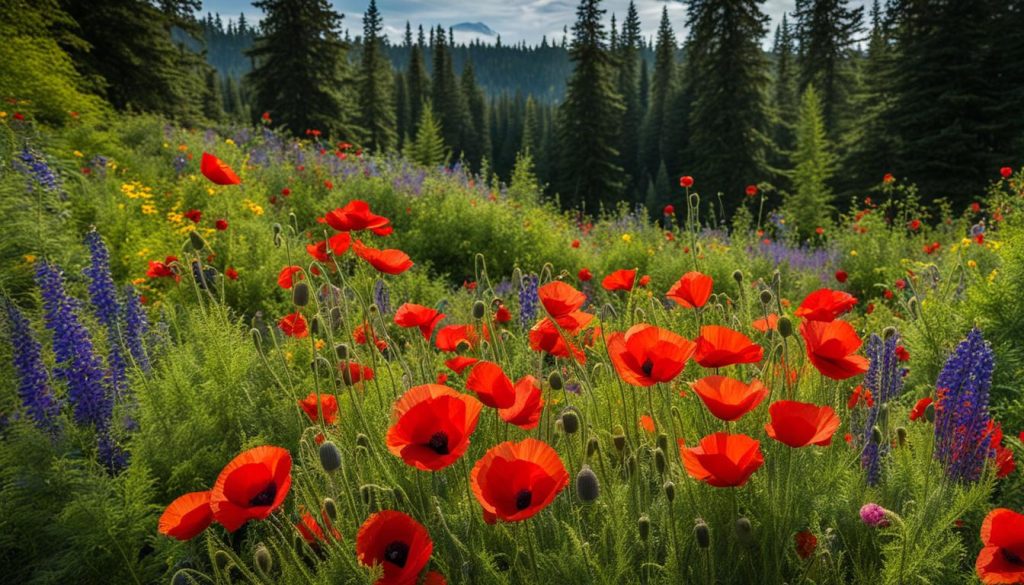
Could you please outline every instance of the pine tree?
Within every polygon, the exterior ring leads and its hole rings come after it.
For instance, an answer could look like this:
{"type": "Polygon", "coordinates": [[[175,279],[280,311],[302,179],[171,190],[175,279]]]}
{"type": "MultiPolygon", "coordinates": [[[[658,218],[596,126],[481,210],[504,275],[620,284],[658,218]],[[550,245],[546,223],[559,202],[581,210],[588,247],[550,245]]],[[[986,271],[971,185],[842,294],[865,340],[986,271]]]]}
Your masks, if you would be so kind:
{"type": "Polygon", "coordinates": [[[395,71],[393,75],[394,90],[395,128],[398,141],[398,149],[401,150],[404,145],[404,139],[411,134],[410,122],[411,112],[406,81],[406,77],[400,71],[395,71]]]}
{"type": "Polygon", "coordinates": [[[775,73],[774,86],[772,94],[772,104],[775,110],[776,122],[774,127],[773,138],[780,151],[786,153],[792,149],[794,141],[793,130],[798,103],[796,89],[795,66],[794,62],[795,52],[794,40],[787,16],[784,14],[780,23],[776,30],[775,39],[772,52],[775,59],[775,73]]]}
{"type": "Polygon", "coordinates": [[[490,150],[489,137],[486,124],[487,120],[486,101],[483,92],[477,85],[473,67],[471,61],[466,61],[462,74],[461,83],[461,94],[466,97],[468,118],[469,123],[463,126],[463,132],[461,143],[464,148],[464,158],[474,172],[479,171],[482,161],[487,155],[490,150]]]}
{"type": "Polygon", "coordinates": [[[641,40],[641,25],[635,3],[631,0],[622,28],[622,32],[619,43],[619,67],[618,90],[623,99],[624,106],[619,141],[620,151],[619,164],[623,169],[634,200],[638,197],[642,173],[640,165],[640,130],[644,113],[640,101],[639,73],[640,61],[639,53],[641,40]]]}
{"type": "Polygon", "coordinates": [[[445,147],[441,131],[434,117],[431,105],[428,101],[424,106],[420,123],[415,140],[410,143],[405,154],[410,159],[424,166],[433,167],[444,164],[448,159],[448,151],[445,147]]]}
{"type": "Polygon", "coordinates": [[[833,195],[828,183],[835,169],[835,158],[826,133],[822,103],[812,83],[803,93],[796,130],[796,146],[790,158],[792,169],[789,174],[794,189],[784,197],[784,208],[787,224],[802,241],[813,236],[817,227],[826,226],[832,207],[833,195]]]}
{"type": "Polygon", "coordinates": [[[573,39],[570,56],[574,64],[574,71],[567,84],[567,93],[559,113],[559,132],[560,190],[563,205],[573,207],[583,204],[593,210],[602,202],[609,207],[622,194],[622,169],[616,163],[619,154],[615,147],[619,127],[618,122],[624,109],[621,97],[615,89],[613,63],[605,43],[606,36],[602,20],[605,11],[601,9],[599,0],[581,0],[577,10],[577,20],[573,28],[573,39]]]}
{"type": "Polygon", "coordinates": [[[410,48],[410,58],[406,78],[410,115],[410,134],[414,134],[419,122],[424,102],[429,99],[431,93],[430,88],[430,79],[427,73],[423,57],[423,52],[425,45],[423,29],[420,25],[417,42],[410,48]]]}
{"type": "Polygon", "coordinates": [[[213,122],[218,122],[223,120],[225,114],[223,106],[224,100],[221,90],[221,86],[218,75],[216,70],[211,67],[208,71],[206,77],[206,90],[203,101],[203,115],[209,120],[213,122]]]}
{"type": "Polygon", "coordinates": [[[658,30],[655,52],[655,63],[651,86],[650,105],[645,118],[641,156],[647,173],[653,176],[662,162],[666,161],[665,127],[667,119],[667,109],[670,97],[674,91],[674,55],[676,48],[675,34],[669,21],[667,7],[663,6],[661,19],[658,30]]]}
{"type": "Polygon", "coordinates": [[[520,151],[527,154],[537,154],[540,138],[540,132],[538,115],[537,110],[537,104],[532,95],[527,97],[525,108],[522,139],[520,147],[520,151]]]}
{"type": "Polygon", "coordinates": [[[393,99],[393,76],[390,63],[383,52],[382,19],[376,5],[376,0],[371,0],[363,19],[363,30],[361,64],[359,75],[359,124],[365,131],[365,146],[377,152],[384,152],[393,147],[397,141],[396,132],[396,116],[393,99]]]}
{"type": "Polygon", "coordinates": [[[298,136],[308,129],[319,129],[333,135],[352,137],[359,131],[352,119],[354,97],[345,91],[351,85],[351,75],[346,54],[346,47],[339,36],[342,16],[332,10],[327,0],[259,0],[252,5],[263,10],[265,16],[260,26],[261,33],[252,49],[248,53],[255,61],[254,69],[246,78],[253,91],[255,112],[269,111],[276,122],[298,136]]]}
{"type": "Polygon", "coordinates": [[[440,124],[445,143],[456,159],[460,157],[462,152],[461,138],[462,126],[467,120],[462,98],[453,68],[451,53],[444,30],[439,25],[434,33],[433,60],[433,78],[431,82],[433,108],[440,124]]]}
{"type": "Polygon", "coordinates": [[[689,87],[692,92],[687,151],[687,173],[697,178],[707,201],[717,192],[725,193],[728,208],[734,208],[742,198],[745,186],[764,179],[767,171],[766,162],[770,144],[766,100],[768,80],[761,40],[767,32],[767,17],[760,9],[761,0],[688,0],[688,23],[692,32],[687,48],[689,87]]]}
{"type": "Polygon", "coordinates": [[[844,129],[849,112],[850,91],[853,86],[853,53],[863,27],[863,7],[848,8],[848,0],[797,0],[794,13],[795,25],[795,35],[799,49],[798,55],[800,70],[798,86],[802,89],[813,83],[821,96],[826,127],[830,136],[835,137],[844,129]]]}

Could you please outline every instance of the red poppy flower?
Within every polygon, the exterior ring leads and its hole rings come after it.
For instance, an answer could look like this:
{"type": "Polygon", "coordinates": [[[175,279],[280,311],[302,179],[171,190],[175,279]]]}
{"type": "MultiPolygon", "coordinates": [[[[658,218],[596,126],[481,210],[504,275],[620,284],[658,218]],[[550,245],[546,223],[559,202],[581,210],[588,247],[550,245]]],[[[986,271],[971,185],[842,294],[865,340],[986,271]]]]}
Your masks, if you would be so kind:
{"type": "Polygon", "coordinates": [[[177,498],[165,509],[159,520],[158,529],[160,533],[182,541],[187,541],[201,533],[210,525],[213,519],[213,513],[210,506],[211,491],[190,492],[177,498]]]}
{"type": "Polygon", "coordinates": [[[578,273],[578,279],[583,282],[592,280],[593,276],[592,272],[589,269],[584,267],[584,268],[580,269],[578,273]]]}
{"type": "Polygon", "coordinates": [[[374,379],[374,371],[368,366],[363,366],[350,360],[339,364],[339,368],[341,371],[343,381],[348,385],[353,385],[363,381],[368,381],[374,379]]]}
{"type": "Polygon", "coordinates": [[[694,182],[693,177],[689,176],[682,176],[680,180],[680,186],[684,188],[689,188],[693,186],[694,182]]]}
{"type": "Polygon", "coordinates": [[[358,325],[354,328],[352,333],[353,339],[357,344],[364,345],[368,343],[370,337],[372,337],[373,343],[379,350],[383,352],[388,348],[388,344],[383,340],[378,338],[372,327],[367,321],[358,325]],[[369,331],[369,336],[366,332],[369,331]]]}
{"type": "Polygon", "coordinates": [[[502,324],[507,323],[511,320],[512,316],[510,311],[504,304],[500,304],[494,316],[495,323],[502,324]]]}
{"type": "Polygon", "coordinates": [[[475,465],[470,476],[471,487],[476,498],[483,508],[485,520],[491,523],[497,520],[508,522],[520,521],[531,517],[550,504],[562,489],[568,484],[569,476],[556,451],[545,443],[535,439],[528,438],[518,443],[503,442],[490,449],[475,465]]]}
{"type": "Polygon", "coordinates": [[[371,232],[378,236],[384,237],[388,236],[392,234],[394,230],[393,226],[389,224],[382,227],[374,228],[369,229],[371,232]]]}
{"type": "Polygon", "coordinates": [[[1001,167],[1000,174],[1003,178],[1008,178],[1012,176],[1013,172],[1012,168],[1007,166],[1001,167]]]}
{"type": "Polygon", "coordinates": [[[499,409],[499,414],[504,421],[517,426],[525,430],[531,430],[538,425],[543,405],[543,401],[541,389],[537,382],[536,378],[527,374],[515,383],[515,403],[507,408],[499,409]]]}
{"type": "Polygon", "coordinates": [[[894,175],[891,173],[885,173],[883,177],[883,182],[886,183],[890,183],[894,181],[895,179],[894,175]]]}
{"type": "Polygon", "coordinates": [[[559,281],[552,281],[540,287],[537,292],[538,297],[548,314],[555,318],[561,317],[578,310],[587,299],[585,295],[567,283],[559,281]]]}
{"type": "Polygon", "coordinates": [[[639,280],[637,283],[639,287],[647,287],[650,282],[651,278],[650,275],[643,275],[639,280]]]}
{"type": "Polygon", "coordinates": [[[445,314],[441,313],[433,308],[411,303],[405,303],[398,308],[394,316],[394,321],[396,325],[407,328],[412,327],[418,327],[424,338],[428,341],[438,323],[445,318],[445,314]]]}
{"type": "Polygon", "coordinates": [[[475,364],[480,361],[478,359],[466,356],[459,356],[446,360],[445,364],[457,374],[461,375],[466,368],[475,364]]]}
{"type": "Polygon", "coordinates": [[[1013,451],[1002,444],[1003,436],[1001,425],[989,421],[987,432],[990,436],[990,444],[994,450],[993,463],[996,470],[996,477],[1000,479],[1006,477],[1016,469],[1013,451]]]}
{"type": "Polygon", "coordinates": [[[602,287],[609,291],[614,291],[618,290],[629,291],[633,288],[636,277],[637,269],[622,269],[614,272],[605,277],[602,282],[602,287]]]}
{"type": "Polygon", "coordinates": [[[752,327],[763,333],[767,333],[770,330],[777,330],[777,326],[779,318],[777,314],[771,313],[764,318],[758,319],[752,322],[752,327]]]}
{"type": "Polygon", "coordinates": [[[857,298],[845,292],[824,288],[815,291],[808,295],[795,312],[795,316],[803,318],[809,321],[820,321],[829,322],[834,320],[844,313],[850,310],[857,302],[857,298]]]}
{"type": "Polygon", "coordinates": [[[228,229],[228,222],[223,219],[218,219],[215,223],[216,230],[220,231],[224,231],[228,229]]]}
{"type": "Polygon", "coordinates": [[[910,355],[908,350],[902,345],[897,346],[895,351],[898,359],[901,362],[908,362],[910,359],[910,355]]]}
{"type": "Polygon", "coordinates": [[[845,271],[841,270],[837,270],[834,275],[836,280],[840,283],[844,283],[848,280],[848,275],[845,271]]]}
{"type": "Polygon", "coordinates": [[[748,385],[739,380],[722,376],[708,376],[691,383],[692,388],[701,399],[710,412],[717,418],[724,421],[736,421],[757,407],[768,394],[768,390],[759,380],[754,380],[748,385]]]}
{"type": "Polygon", "coordinates": [[[498,364],[488,361],[481,361],[474,365],[466,381],[466,389],[475,393],[484,405],[494,408],[503,409],[512,407],[516,401],[516,392],[512,383],[498,364]]]}
{"type": "Polygon", "coordinates": [[[999,508],[991,511],[984,520],[980,532],[983,547],[976,560],[976,571],[983,584],[1003,584],[1024,583],[1024,515],[1005,508],[999,508]]]}
{"type": "Polygon", "coordinates": [[[753,197],[757,195],[758,191],[758,186],[751,184],[746,187],[745,192],[748,197],[753,197]]]}
{"type": "Polygon", "coordinates": [[[714,487],[736,487],[744,485],[755,471],[763,465],[764,461],[759,441],[742,434],[729,434],[722,431],[702,438],[697,447],[687,448],[681,439],[678,441],[681,455],[687,473],[696,480],[705,482],[714,487]]]}
{"type": "Polygon", "coordinates": [[[301,267],[297,266],[284,266],[279,273],[277,281],[279,287],[286,289],[291,289],[295,282],[294,278],[297,273],[301,276],[301,267]]]}
{"type": "Polygon", "coordinates": [[[883,292],[883,297],[888,300],[890,300],[894,298],[894,293],[890,290],[888,289],[883,292]]]}
{"type": "Polygon", "coordinates": [[[711,277],[696,271],[692,271],[685,274],[671,287],[666,296],[685,308],[696,308],[703,307],[709,299],[713,286],[713,281],[711,277]]]}
{"type": "Polygon", "coordinates": [[[463,349],[470,350],[475,347],[479,340],[479,335],[473,325],[449,325],[439,329],[435,341],[436,346],[440,351],[447,352],[455,352],[463,349]]]}
{"type": "Polygon", "coordinates": [[[193,222],[198,224],[201,220],[202,216],[202,211],[194,209],[190,209],[182,214],[183,216],[193,222]]]}
{"type": "Polygon", "coordinates": [[[388,218],[372,213],[367,202],[360,200],[353,200],[342,208],[338,208],[327,213],[324,217],[327,224],[337,231],[356,231],[386,227],[391,222],[388,218]]]}
{"type": "Polygon", "coordinates": [[[662,382],[669,382],[682,372],[688,359],[693,355],[696,348],[694,343],[670,331],[648,324],[639,324],[632,327],[624,333],[614,332],[607,337],[607,348],[613,365],[623,380],[632,385],[646,387],[662,382]]]}
{"type": "Polygon", "coordinates": [[[281,318],[278,323],[279,327],[286,336],[293,337],[297,339],[308,337],[308,329],[306,320],[301,313],[295,312],[281,318]]]}
{"type": "Polygon", "coordinates": [[[814,366],[824,375],[834,380],[843,380],[866,372],[868,368],[868,360],[861,356],[853,355],[863,343],[850,324],[839,319],[831,322],[807,321],[801,324],[800,331],[806,346],[808,357],[814,366]]]}
{"type": "Polygon", "coordinates": [[[741,363],[757,363],[763,358],[763,348],[744,334],[726,327],[715,325],[701,326],[700,335],[696,341],[695,361],[705,368],[718,368],[741,363]]]}
{"type": "Polygon", "coordinates": [[[575,249],[579,248],[580,246],[580,242],[578,239],[574,239],[571,243],[571,247],[575,249]]]}
{"type": "Polygon", "coordinates": [[[655,433],[655,423],[652,417],[648,415],[642,415],[639,420],[639,425],[645,432],[650,433],[655,433]]]}
{"type": "Polygon", "coordinates": [[[239,277],[239,274],[235,268],[230,266],[225,269],[225,275],[229,280],[237,281],[239,277]]]}
{"type": "MultiPolygon", "coordinates": [[[[319,544],[327,541],[324,531],[313,515],[308,512],[304,512],[300,518],[300,522],[295,525],[304,541],[314,547],[319,546],[319,544]]],[[[336,540],[341,539],[341,533],[332,524],[326,514],[322,515],[324,525],[328,527],[331,535],[336,540]]]]}
{"type": "Polygon", "coordinates": [[[870,390],[865,388],[861,385],[857,385],[854,389],[848,399],[847,406],[848,409],[853,409],[861,401],[865,402],[867,408],[872,408],[874,404],[873,396],[870,390]]]}
{"type": "MultiPolygon", "coordinates": [[[[543,318],[530,329],[529,336],[530,347],[533,351],[544,352],[556,357],[568,357],[572,355],[573,359],[582,364],[586,361],[585,355],[579,347],[566,339],[569,333],[564,326],[561,331],[550,318],[543,318]]],[[[562,321],[572,318],[569,316],[565,316],[562,321]]]]}
{"type": "Polygon", "coordinates": [[[323,241],[313,244],[308,244],[306,247],[307,253],[316,260],[322,263],[328,262],[330,258],[328,254],[328,247],[334,255],[339,256],[345,253],[351,245],[351,237],[349,233],[345,232],[340,232],[323,241]]]}
{"type": "Polygon", "coordinates": [[[933,398],[929,396],[917,401],[909,414],[909,418],[911,421],[924,420],[928,419],[923,418],[929,405],[933,404],[933,398]]]}
{"type": "Polygon", "coordinates": [[[261,446],[243,452],[224,467],[211,490],[210,505],[215,520],[222,524],[229,532],[233,532],[252,519],[263,520],[282,504],[290,488],[292,459],[287,449],[271,446],[261,446]]]}
{"type": "Polygon", "coordinates": [[[768,436],[790,447],[798,448],[810,445],[827,446],[831,444],[832,438],[841,423],[832,407],[794,401],[783,400],[772,403],[768,408],[771,420],[765,427],[768,436]]]}
{"type": "MultiPolygon", "coordinates": [[[[324,423],[328,425],[334,424],[337,420],[338,406],[337,398],[333,394],[321,393],[319,396],[319,410],[322,410],[324,423]]],[[[317,423],[320,417],[316,392],[311,392],[306,398],[298,401],[298,404],[313,423],[317,423]]]]}
{"type": "Polygon", "coordinates": [[[387,510],[372,515],[361,525],[356,538],[356,552],[361,563],[367,566],[382,565],[383,575],[374,585],[414,585],[422,571],[428,563],[433,550],[433,544],[425,527],[403,512],[387,510]]]}
{"type": "Polygon", "coordinates": [[[414,264],[406,253],[396,249],[387,249],[381,250],[365,246],[360,240],[356,240],[353,245],[356,255],[371,264],[374,268],[380,272],[393,275],[399,274],[409,269],[414,264]]]}
{"type": "Polygon", "coordinates": [[[918,219],[912,219],[908,224],[908,228],[912,231],[917,231],[920,229],[921,225],[921,221],[918,219]]]}
{"type": "Polygon", "coordinates": [[[201,173],[212,182],[219,185],[236,185],[241,183],[240,179],[234,171],[229,166],[214,155],[204,152],[201,159],[201,173]]]}
{"type": "Polygon", "coordinates": [[[423,585],[447,585],[447,582],[444,576],[440,573],[436,571],[429,571],[425,576],[423,583],[423,585]]]}
{"type": "Polygon", "coordinates": [[[674,215],[675,211],[674,206],[671,204],[667,204],[663,209],[663,213],[665,216],[669,216],[674,215]]]}
{"type": "Polygon", "coordinates": [[[475,429],[482,406],[481,402],[470,396],[459,393],[445,386],[433,384],[412,387],[395,403],[392,413],[392,424],[388,431],[386,440],[388,449],[407,464],[422,470],[436,471],[452,464],[465,452],[469,445],[469,438],[475,429]]]}
{"type": "Polygon", "coordinates": [[[795,536],[795,546],[798,556],[802,559],[806,559],[813,555],[816,550],[818,543],[816,536],[811,532],[807,530],[799,531],[795,536]]]}
{"type": "Polygon", "coordinates": [[[173,271],[169,265],[171,261],[169,256],[166,262],[154,261],[149,261],[148,268],[146,276],[150,278],[173,278],[176,282],[180,281],[180,276],[173,271]]]}

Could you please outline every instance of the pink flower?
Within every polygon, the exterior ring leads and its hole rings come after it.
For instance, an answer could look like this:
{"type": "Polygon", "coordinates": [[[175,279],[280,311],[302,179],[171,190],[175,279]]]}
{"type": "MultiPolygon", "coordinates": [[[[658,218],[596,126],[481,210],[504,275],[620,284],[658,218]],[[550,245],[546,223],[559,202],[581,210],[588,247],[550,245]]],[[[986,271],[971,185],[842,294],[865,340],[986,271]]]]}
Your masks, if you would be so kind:
{"type": "Polygon", "coordinates": [[[877,528],[881,527],[885,527],[889,525],[889,521],[886,517],[887,510],[875,503],[867,503],[860,510],[860,516],[862,521],[869,526],[877,528]]]}

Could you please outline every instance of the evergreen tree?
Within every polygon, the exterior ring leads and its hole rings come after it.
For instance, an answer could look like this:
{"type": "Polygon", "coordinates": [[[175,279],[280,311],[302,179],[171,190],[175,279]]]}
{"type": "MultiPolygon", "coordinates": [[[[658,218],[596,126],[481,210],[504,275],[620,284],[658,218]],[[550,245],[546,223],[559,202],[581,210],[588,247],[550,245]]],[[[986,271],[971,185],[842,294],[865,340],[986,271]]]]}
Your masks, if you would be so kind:
{"type": "Polygon", "coordinates": [[[463,126],[463,135],[461,140],[464,150],[464,158],[473,171],[479,171],[482,161],[488,154],[490,150],[489,135],[487,131],[487,115],[485,98],[481,89],[477,86],[472,61],[466,61],[462,74],[461,83],[461,93],[466,98],[469,123],[463,126]]]}
{"type": "Polygon", "coordinates": [[[662,162],[666,160],[665,130],[667,106],[674,89],[673,78],[676,43],[675,35],[668,17],[667,7],[663,6],[656,42],[654,71],[651,83],[650,103],[644,123],[642,157],[646,172],[653,176],[662,162]]]}
{"type": "Polygon", "coordinates": [[[431,106],[429,102],[424,105],[421,119],[415,140],[410,143],[405,154],[409,158],[415,162],[425,166],[432,167],[445,164],[448,158],[448,151],[445,147],[440,128],[435,120],[431,106]]]}
{"type": "Polygon", "coordinates": [[[520,149],[521,152],[532,155],[537,153],[540,139],[540,132],[538,115],[537,110],[537,104],[532,96],[528,96],[526,101],[525,108],[522,138],[520,149]]]}
{"type": "Polygon", "coordinates": [[[518,201],[534,201],[543,190],[534,170],[533,156],[528,152],[517,153],[508,189],[508,195],[510,199],[518,201]]]}
{"type": "Polygon", "coordinates": [[[390,63],[383,52],[382,19],[376,5],[376,0],[371,0],[363,19],[363,30],[361,63],[359,79],[359,124],[365,131],[365,146],[377,152],[384,152],[393,147],[397,141],[396,134],[396,116],[392,93],[393,74],[390,63]]]}
{"type": "Polygon", "coordinates": [[[431,82],[433,109],[439,120],[444,141],[456,159],[460,157],[462,152],[461,140],[462,126],[467,120],[453,66],[451,53],[444,30],[439,25],[434,33],[433,60],[433,78],[431,82]]]}
{"type": "Polygon", "coordinates": [[[224,110],[223,106],[224,100],[218,75],[216,70],[211,67],[208,69],[206,77],[206,90],[203,101],[203,113],[204,117],[213,122],[220,122],[224,117],[224,110]]]}
{"type": "Polygon", "coordinates": [[[640,21],[635,3],[631,0],[622,28],[622,32],[619,43],[619,67],[618,90],[623,99],[624,107],[619,139],[620,151],[619,164],[625,172],[627,183],[633,192],[633,199],[637,199],[642,174],[639,154],[640,130],[644,113],[641,104],[639,77],[640,58],[639,54],[641,39],[640,21]]]}
{"type": "Polygon", "coordinates": [[[406,79],[402,73],[395,71],[393,77],[394,89],[394,102],[396,126],[395,126],[398,143],[398,149],[401,150],[404,145],[404,139],[411,134],[410,124],[411,112],[407,88],[406,79]]]}
{"type": "Polygon", "coordinates": [[[803,93],[796,129],[796,146],[790,157],[792,169],[789,174],[794,189],[784,196],[784,208],[787,224],[802,241],[813,236],[817,227],[826,226],[832,207],[833,195],[828,183],[835,169],[835,157],[831,149],[825,127],[823,104],[812,83],[803,93]]]}
{"type": "Polygon", "coordinates": [[[420,25],[417,42],[410,48],[410,58],[406,76],[406,81],[410,113],[409,125],[410,129],[410,134],[414,134],[420,118],[424,102],[430,98],[430,80],[423,59],[423,52],[425,44],[423,29],[420,25]]]}
{"type": "Polygon", "coordinates": [[[564,205],[572,207],[584,204],[592,210],[603,202],[609,207],[622,194],[622,169],[616,164],[619,154],[615,147],[619,127],[618,122],[624,109],[621,98],[615,88],[613,64],[605,43],[606,36],[602,20],[605,11],[601,9],[599,0],[581,0],[577,10],[577,20],[573,28],[573,39],[570,55],[575,67],[567,85],[567,93],[559,114],[559,149],[561,193],[564,205]]]}
{"type": "Polygon", "coordinates": [[[743,196],[745,185],[764,180],[767,170],[766,161],[770,144],[766,100],[768,80],[761,40],[767,32],[767,17],[760,9],[761,0],[688,0],[688,22],[691,32],[687,53],[692,105],[690,109],[686,167],[687,173],[697,177],[706,200],[718,192],[725,193],[729,208],[736,207],[743,196]]]}
{"type": "Polygon", "coordinates": [[[795,119],[795,115],[798,109],[794,59],[795,55],[795,48],[791,28],[788,22],[787,15],[784,14],[780,23],[776,30],[775,39],[772,50],[775,61],[775,73],[774,86],[772,94],[772,104],[774,108],[775,119],[773,138],[781,153],[786,154],[793,148],[794,142],[793,130],[795,119]]]}
{"type": "Polygon", "coordinates": [[[339,36],[342,16],[331,9],[328,0],[258,0],[252,5],[263,10],[264,16],[255,45],[248,53],[256,63],[247,80],[253,91],[256,112],[270,111],[275,121],[297,135],[314,128],[339,136],[353,137],[358,130],[350,117],[355,110],[353,97],[344,90],[352,85],[345,45],[339,36]]]}
{"type": "Polygon", "coordinates": [[[794,16],[796,22],[795,33],[799,49],[798,53],[800,70],[799,87],[802,89],[813,83],[821,96],[826,127],[830,136],[835,137],[845,126],[844,122],[849,112],[849,96],[853,83],[853,58],[854,46],[863,27],[863,7],[848,8],[848,0],[797,0],[794,16]]]}

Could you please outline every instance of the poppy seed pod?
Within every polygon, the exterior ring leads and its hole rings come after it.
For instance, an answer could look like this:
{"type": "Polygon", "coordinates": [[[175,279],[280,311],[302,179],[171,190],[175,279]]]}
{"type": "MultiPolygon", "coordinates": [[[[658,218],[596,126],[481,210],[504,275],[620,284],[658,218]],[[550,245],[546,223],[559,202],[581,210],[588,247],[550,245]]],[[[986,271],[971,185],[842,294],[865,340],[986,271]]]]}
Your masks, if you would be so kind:
{"type": "Polygon", "coordinates": [[[667,454],[668,448],[669,442],[668,435],[664,433],[660,433],[657,438],[657,447],[667,454]]]}
{"type": "Polygon", "coordinates": [[[667,461],[666,456],[664,451],[660,447],[655,449],[654,458],[655,462],[655,466],[659,474],[664,475],[667,467],[667,461]]]}
{"type": "Polygon", "coordinates": [[[456,346],[456,351],[460,353],[468,351],[471,347],[470,343],[464,339],[458,342],[456,346]]]}
{"type": "Polygon", "coordinates": [[[319,457],[321,465],[326,472],[333,472],[340,468],[341,464],[341,453],[334,443],[330,441],[326,441],[319,446],[319,457]]]}
{"type": "Polygon", "coordinates": [[[355,456],[357,460],[368,459],[369,457],[369,449],[365,446],[361,445],[357,445],[355,449],[355,456]]]}
{"type": "Polygon", "coordinates": [[[337,520],[337,506],[335,501],[331,498],[324,498],[323,503],[323,509],[325,514],[330,520],[335,521],[337,520]]]}
{"type": "Polygon", "coordinates": [[[186,569],[179,569],[173,576],[171,580],[171,585],[194,585],[197,583],[196,580],[191,577],[186,569]]]}
{"type": "Polygon", "coordinates": [[[744,278],[743,273],[741,270],[737,269],[732,274],[732,278],[738,283],[736,284],[740,284],[742,283],[744,278]]]}
{"type": "Polygon", "coordinates": [[[612,437],[613,444],[618,452],[622,453],[625,447],[626,437],[622,434],[620,429],[620,432],[616,434],[612,437]]]}
{"type": "Polygon", "coordinates": [[[376,502],[377,486],[370,484],[365,484],[360,486],[359,490],[361,501],[367,506],[371,508],[375,507],[376,502]]]}
{"type": "Polygon", "coordinates": [[[599,495],[599,482],[597,477],[593,470],[588,466],[584,465],[576,478],[576,491],[577,495],[581,501],[588,503],[595,501],[599,495]]]}
{"type": "Polygon", "coordinates": [[[258,570],[265,575],[268,575],[272,569],[273,563],[273,558],[268,548],[263,543],[259,543],[255,548],[254,553],[254,563],[258,570]]]}
{"type": "Polygon", "coordinates": [[[301,280],[292,287],[293,304],[299,307],[304,307],[308,305],[309,301],[309,288],[307,283],[301,280]]]}
{"type": "Polygon", "coordinates": [[[201,251],[205,248],[206,244],[205,240],[203,239],[201,235],[194,231],[188,233],[189,235],[190,243],[193,249],[197,251],[201,251]]]}
{"type": "Polygon", "coordinates": [[[562,378],[560,373],[556,370],[551,372],[548,378],[548,383],[552,390],[560,390],[564,387],[562,378]]]}
{"type": "Polygon", "coordinates": [[[694,529],[694,536],[697,543],[700,548],[705,549],[709,548],[710,544],[710,533],[709,528],[705,521],[701,519],[698,519],[695,524],[694,529]]]}
{"type": "Polygon", "coordinates": [[[473,318],[479,320],[484,318],[486,308],[483,302],[477,299],[473,304],[472,308],[472,312],[473,318]]]}
{"type": "Polygon", "coordinates": [[[929,404],[925,410],[925,417],[928,422],[934,422],[935,418],[935,411],[934,404],[929,404]]]}
{"type": "Polygon", "coordinates": [[[641,540],[646,541],[649,535],[650,527],[650,522],[649,517],[645,514],[640,517],[638,521],[638,529],[639,535],[641,540]]]}
{"type": "Polygon", "coordinates": [[[889,326],[883,329],[883,338],[887,340],[891,338],[898,333],[894,326],[889,326]]]}
{"type": "Polygon", "coordinates": [[[770,304],[773,298],[771,291],[765,289],[760,292],[760,302],[764,305],[770,304]]]}
{"type": "Polygon", "coordinates": [[[735,522],[734,527],[737,538],[743,545],[751,545],[753,542],[752,527],[750,520],[745,517],[740,517],[735,522]]]}
{"type": "Polygon", "coordinates": [[[671,481],[667,481],[663,486],[664,493],[669,503],[671,503],[674,501],[675,493],[675,484],[671,481]]]}
{"type": "Polygon", "coordinates": [[[333,328],[340,328],[342,324],[342,313],[340,307],[332,307],[329,313],[329,322],[333,328]]]}
{"type": "Polygon", "coordinates": [[[272,233],[275,235],[279,235],[282,231],[282,227],[280,223],[273,223],[272,226],[272,233]]]}
{"type": "Polygon", "coordinates": [[[349,346],[344,343],[340,343],[335,346],[335,352],[339,360],[344,360],[348,359],[349,355],[349,346]]]}
{"type": "Polygon", "coordinates": [[[313,371],[318,372],[322,372],[326,373],[330,371],[331,364],[325,357],[321,356],[317,356],[311,363],[311,367],[313,371]]]}
{"type": "Polygon", "coordinates": [[[882,443],[882,433],[879,427],[875,426],[872,430],[871,435],[871,442],[877,445],[882,443]]]}
{"type": "Polygon", "coordinates": [[[586,449],[586,457],[589,458],[599,451],[599,444],[597,436],[590,436],[587,442],[586,449]]]}
{"type": "Polygon", "coordinates": [[[233,563],[231,556],[226,551],[218,550],[214,556],[214,563],[219,571],[227,571],[233,563]]]}
{"type": "Polygon", "coordinates": [[[603,321],[607,321],[613,319],[617,317],[617,312],[613,306],[609,303],[606,303],[601,310],[600,319],[603,321]]]}
{"type": "Polygon", "coordinates": [[[909,299],[908,304],[908,308],[910,313],[912,317],[918,318],[920,317],[919,308],[919,302],[916,296],[909,299]]]}
{"type": "Polygon", "coordinates": [[[369,449],[369,440],[367,436],[361,432],[356,435],[356,442],[357,446],[360,446],[369,449]]]}
{"type": "Polygon", "coordinates": [[[904,447],[906,444],[907,436],[907,432],[906,428],[901,426],[902,427],[897,427],[896,432],[898,444],[900,447],[904,447]]]}
{"type": "Polygon", "coordinates": [[[785,338],[792,336],[793,332],[793,325],[791,320],[788,317],[784,316],[780,317],[777,323],[777,328],[780,335],[785,338]]]}
{"type": "Polygon", "coordinates": [[[563,430],[566,434],[575,434],[579,429],[580,423],[578,411],[572,406],[564,408],[559,418],[562,422],[563,430]]]}
{"type": "Polygon", "coordinates": [[[689,202],[692,207],[698,207],[699,205],[700,199],[698,194],[696,193],[691,193],[689,198],[689,202]]]}
{"type": "Polygon", "coordinates": [[[631,455],[626,458],[625,465],[625,469],[627,476],[631,477],[636,473],[637,469],[637,463],[635,455],[631,455]]]}

